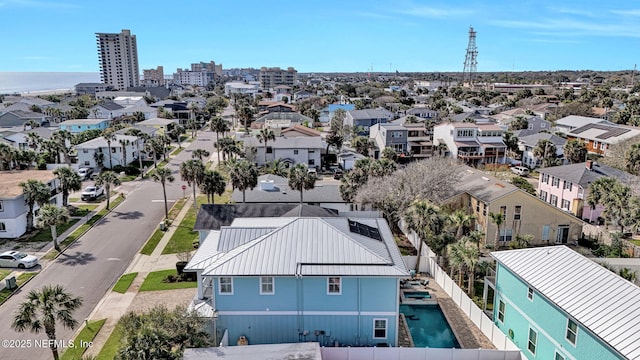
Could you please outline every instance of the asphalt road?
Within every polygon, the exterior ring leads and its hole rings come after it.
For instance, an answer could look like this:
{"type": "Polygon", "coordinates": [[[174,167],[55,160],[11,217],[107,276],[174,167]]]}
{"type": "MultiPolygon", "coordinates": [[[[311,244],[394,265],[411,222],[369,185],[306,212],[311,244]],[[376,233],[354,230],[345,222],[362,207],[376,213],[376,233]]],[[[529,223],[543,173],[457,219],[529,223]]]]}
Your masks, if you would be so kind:
{"type": "MultiPolygon", "coordinates": [[[[46,339],[45,333],[35,334],[28,332],[19,333],[10,328],[15,313],[19,306],[25,299],[29,291],[41,288],[45,285],[63,285],[69,293],[83,298],[83,306],[73,314],[80,323],[87,318],[101,299],[128,267],[133,258],[164,217],[164,209],[161,185],[150,180],[132,182],[123,184],[128,193],[125,201],[67,250],[57,259],[45,268],[16,294],[0,307],[0,359],[27,360],[53,358],[47,343],[41,348],[38,340],[46,339]]],[[[197,139],[187,148],[170,161],[169,167],[174,170],[175,182],[167,186],[167,198],[172,201],[182,196],[181,185],[185,184],[180,179],[178,168],[180,163],[191,158],[191,149],[204,148],[213,153],[213,141],[215,134],[199,131],[197,139]]],[[[73,338],[75,330],[65,329],[57,325],[57,339],[66,343],[73,338]]]]}

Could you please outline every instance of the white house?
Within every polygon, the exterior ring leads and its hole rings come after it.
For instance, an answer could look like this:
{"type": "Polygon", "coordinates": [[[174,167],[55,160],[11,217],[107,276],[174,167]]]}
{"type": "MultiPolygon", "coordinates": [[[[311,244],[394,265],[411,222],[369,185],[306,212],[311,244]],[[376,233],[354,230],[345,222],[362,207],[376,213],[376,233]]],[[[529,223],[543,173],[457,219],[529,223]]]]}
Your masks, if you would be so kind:
{"type": "Polygon", "coordinates": [[[292,165],[300,163],[305,164],[309,167],[321,166],[321,153],[325,147],[320,137],[299,137],[301,136],[289,137],[282,136],[266,143],[266,148],[264,142],[261,143],[257,138],[253,137],[244,138],[244,147],[246,152],[251,148],[256,148],[255,159],[256,163],[260,166],[265,164],[265,150],[266,152],[266,162],[270,162],[276,159],[280,159],[284,162],[292,165]]]}
{"type": "MultiPolygon", "coordinates": [[[[78,157],[78,163],[81,166],[94,168],[97,167],[104,167],[108,168],[119,165],[125,166],[138,158],[138,147],[137,141],[144,141],[134,136],[115,134],[115,140],[111,141],[111,147],[104,137],[99,137],[75,146],[78,157]]],[[[142,142],[139,147],[141,150],[144,146],[142,142]]]]}
{"type": "Polygon", "coordinates": [[[522,164],[531,168],[535,168],[542,165],[542,159],[535,156],[533,151],[537,146],[538,142],[542,140],[549,140],[556,146],[556,152],[555,154],[556,158],[564,158],[564,144],[566,143],[566,139],[560,137],[549,133],[538,133],[532,135],[520,137],[518,142],[519,148],[523,153],[522,158],[522,164]]]}
{"type": "Polygon", "coordinates": [[[441,146],[446,146],[446,152],[451,156],[462,160],[471,165],[498,163],[505,163],[506,159],[506,146],[502,139],[504,131],[500,126],[493,124],[482,124],[458,122],[456,123],[445,123],[434,126],[434,149],[441,151],[441,146]]]}

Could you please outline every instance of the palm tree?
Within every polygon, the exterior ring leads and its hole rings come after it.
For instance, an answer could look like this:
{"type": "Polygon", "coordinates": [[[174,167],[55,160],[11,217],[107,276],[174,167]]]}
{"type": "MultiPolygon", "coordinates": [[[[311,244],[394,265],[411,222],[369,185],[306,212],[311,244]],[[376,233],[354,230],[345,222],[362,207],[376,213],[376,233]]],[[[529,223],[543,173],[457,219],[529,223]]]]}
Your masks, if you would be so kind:
{"type": "Polygon", "coordinates": [[[193,198],[194,208],[197,212],[197,207],[196,188],[201,182],[205,172],[205,168],[202,162],[198,160],[191,159],[186,161],[181,164],[180,169],[180,173],[182,180],[187,182],[192,187],[193,191],[193,198]]]}
{"type": "Polygon", "coordinates": [[[34,179],[30,179],[19,184],[22,188],[25,201],[28,207],[27,218],[27,231],[33,230],[34,210],[35,205],[43,206],[44,204],[48,203],[51,196],[51,189],[44,183],[34,179]]]}
{"type": "Polygon", "coordinates": [[[456,239],[460,239],[464,234],[464,229],[470,227],[475,219],[474,215],[470,215],[461,210],[457,210],[449,216],[450,222],[457,228],[456,235],[456,239]]]}
{"type": "Polygon", "coordinates": [[[233,188],[242,191],[243,197],[243,204],[246,199],[245,195],[247,189],[252,189],[257,186],[258,172],[255,165],[244,159],[238,160],[229,161],[227,165],[229,168],[229,172],[231,183],[233,188]]]}
{"type": "Polygon", "coordinates": [[[193,159],[197,159],[201,161],[203,160],[203,158],[210,156],[210,152],[204,149],[196,149],[192,151],[192,157],[193,159]]]}
{"type": "Polygon", "coordinates": [[[289,170],[288,177],[288,185],[292,190],[296,190],[300,192],[300,199],[299,216],[302,216],[303,195],[303,191],[313,189],[315,186],[316,178],[315,174],[309,172],[307,167],[303,164],[297,164],[289,170]]]}
{"type": "Polygon", "coordinates": [[[174,138],[175,138],[179,146],[180,149],[181,147],[181,135],[185,133],[185,129],[183,126],[175,124],[169,132],[170,135],[174,138]]]}
{"type": "Polygon", "coordinates": [[[587,150],[584,144],[576,139],[572,139],[567,141],[563,147],[564,153],[565,158],[572,164],[584,162],[586,158],[587,154],[587,150]]]}
{"type": "Polygon", "coordinates": [[[357,136],[351,141],[351,146],[360,154],[367,156],[369,155],[369,151],[374,148],[374,142],[373,144],[372,140],[367,137],[361,136],[357,136]]]}
{"type": "Polygon", "coordinates": [[[222,152],[223,156],[223,161],[227,161],[227,157],[232,158],[234,155],[239,153],[239,147],[238,142],[233,137],[227,136],[219,140],[215,145],[218,150],[222,152]]]}
{"type": "Polygon", "coordinates": [[[592,182],[589,188],[589,193],[587,197],[587,202],[590,206],[591,210],[590,215],[590,222],[594,221],[591,217],[597,205],[602,203],[608,192],[613,186],[616,182],[616,179],[609,177],[602,177],[592,182]]]}
{"type": "Polygon", "coordinates": [[[70,146],[73,135],[69,131],[65,130],[59,130],[52,135],[51,140],[55,141],[58,145],[58,149],[62,152],[65,158],[65,162],[69,167],[71,164],[71,156],[70,158],[72,148],[66,144],[69,144],[70,146]]]}
{"type": "Polygon", "coordinates": [[[498,248],[498,247],[500,236],[501,225],[504,223],[505,219],[502,213],[499,212],[497,213],[490,212],[489,215],[491,220],[497,227],[494,243],[493,249],[495,252],[498,248]]]}
{"type": "Polygon", "coordinates": [[[68,201],[69,193],[72,191],[76,191],[80,190],[82,185],[82,181],[79,175],[72,168],[68,167],[59,167],[54,170],[52,174],[56,175],[60,182],[62,190],[63,202],[63,206],[68,206],[68,201]]]}
{"type": "Polygon", "coordinates": [[[419,240],[416,266],[415,271],[419,272],[420,257],[421,255],[423,242],[427,242],[434,251],[439,257],[441,252],[435,245],[434,237],[441,232],[442,228],[444,225],[444,220],[440,214],[440,209],[435,205],[426,200],[416,200],[410,207],[405,214],[405,220],[409,228],[415,232],[418,236],[419,240]]]}
{"type": "Polygon", "coordinates": [[[207,195],[207,199],[209,203],[214,204],[215,202],[215,195],[221,196],[225,191],[226,186],[226,182],[224,178],[218,171],[212,170],[205,170],[202,181],[199,186],[201,191],[207,195]]]}
{"type": "Polygon", "coordinates": [[[479,256],[480,254],[477,248],[470,242],[465,240],[463,243],[460,254],[462,258],[464,266],[468,272],[468,295],[473,299],[475,287],[474,287],[476,270],[478,266],[479,262],[479,256]]]}
{"type": "Polygon", "coordinates": [[[278,158],[264,165],[261,169],[262,173],[265,174],[270,174],[283,177],[287,176],[288,173],[285,164],[282,160],[278,158]]]}
{"type": "Polygon", "coordinates": [[[154,170],[151,174],[151,178],[152,178],[154,182],[160,182],[162,186],[163,192],[164,203],[165,215],[165,219],[168,219],[168,210],[166,190],[166,184],[167,182],[171,183],[176,179],[172,174],[171,170],[165,167],[161,167],[163,168],[158,168],[154,170]]]}
{"type": "Polygon", "coordinates": [[[29,132],[27,135],[27,142],[28,146],[32,149],[37,150],[39,149],[42,143],[43,139],[38,133],[34,132],[29,132]]]}
{"type": "Polygon", "coordinates": [[[117,186],[121,183],[119,178],[117,176],[113,171],[102,171],[97,177],[95,183],[100,186],[104,186],[106,194],[107,200],[107,205],[106,207],[108,211],[110,208],[110,194],[112,186],[117,186]]]}
{"type": "Polygon", "coordinates": [[[38,218],[37,216],[36,227],[41,228],[50,227],[52,239],[54,244],[54,248],[59,252],[61,252],[61,250],[57,240],[58,240],[57,231],[57,225],[61,225],[67,223],[70,218],[67,208],[62,207],[58,207],[54,205],[50,204],[45,204],[39,209],[38,218]]]}
{"type": "Polygon", "coordinates": [[[131,128],[124,133],[127,135],[134,136],[137,138],[136,141],[137,153],[141,178],[142,180],[144,177],[144,172],[142,160],[142,156],[141,141],[147,141],[150,137],[139,129],[131,128]]]}
{"type": "Polygon", "coordinates": [[[533,155],[538,158],[542,160],[542,167],[546,167],[556,165],[556,160],[557,160],[556,156],[557,150],[555,144],[549,140],[545,139],[541,139],[543,140],[539,140],[536,146],[533,150],[533,155]]]}
{"type": "Polygon", "coordinates": [[[267,150],[268,146],[267,145],[269,140],[271,140],[275,141],[275,135],[272,129],[268,127],[260,130],[259,134],[257,135],[256,136],[261,144],[263,141],[265,145],[264,161],[265,165],[267,162],[267,150]]]}
{"type": "Polygon", "coordinates": [[[73,329],[79,324],[72,316],[72,313],[82,305],[82,299],[79,297],[74,297],[70,294],[60,285],[47,285],[39,290],[33,290],[28,293],[26,301],[20,305],[15,315],[11,327],[18,332],[22,332],[28,329],[31,332],[37,334],[44,330],[47,335],[52,353],[55,360],[59,360],[56,337],[56,322],[60,322],[64,328],[73,329]]]}
{"type": "Polygon", "coordinates": [[[110,129],[106,129],[103,134],[103,138],[107,141],[107,143],[109,150],[109,168],[113,170],[112,156],[112,152],[111,145],[112,141],[116,141],[117,139],[116,135],[114,131],[110,129]]]}
{"type": "Polygon", "coordinates": [[[131,141],[127,139],[121,138],[123,139],[119,139],[118,142],[121,146],[122,155],[123,157],[122,159],[123,163],[121,164],[124,168],[125,167],[128,165],[127,159],[127,155],[126,146],[131,144],[131,141]]]}
{"type": "Polygon", "coordinates": [[[511,247],[515,249],[528,248],[533,240],[534,240],[534,236],[530,234],[522,234],[524,235],[517,234],[515,237],[514,241],[512,242],[511,247]]]}
{"type": "Polygon", "coordinates": [[[464,259],[463,250],[464,252],[464,245],[462,241],[460,241],[447,245],[448,260],[450,268],[450,276],[453,281],[454,274],[454,270],[456,270],[458,274],[458,285],[462,288],[463,276],[463,268],[465,264],[464,259]]]}
{"type": "MultiPolygon", "coordinates": [[[[211,119],[210,130],[215,132],[216,134],[216,143],[220,142],[219,141],[219,137],[220,133],[224,134],[230,131],[229,125],[228,124],[225,120],[218,116],[215,117],[211,119]]],[[[218,148],[218,163],[220,163],[220,148],[218,148]]]]}
{"type": "Polygon", "coordinates": [[[633,174],[640,175],[640,144],[637,143],[632,145],[625,155],[625,164],[627,169],[633,174]]]}

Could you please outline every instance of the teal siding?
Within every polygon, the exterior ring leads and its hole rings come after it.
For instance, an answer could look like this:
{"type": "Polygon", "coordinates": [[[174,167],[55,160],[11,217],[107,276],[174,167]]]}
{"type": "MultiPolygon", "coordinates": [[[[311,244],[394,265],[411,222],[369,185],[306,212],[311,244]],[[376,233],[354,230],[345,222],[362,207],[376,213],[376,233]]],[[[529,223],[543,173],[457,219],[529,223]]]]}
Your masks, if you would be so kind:
{"type": "Polygon", "coordinates": [[[575,346],[565,339],[568,315],[539,293],[534,291],[533,301],[528,299],[528,285],[500,264],[498,264],[496,282],[496,292],[494,308],[494,317],[496,325],[507,335],[511,329],[514,335],[513,341],[522,351],[528,359],[553,359],[555,351],[570,359],[596,359],[600,360],[619,359],[624,359],[605,344],[587,329],[578,324],[578,334],[575,346]],[[528,351],[528,341],[529,327],[538,332],[538,342],[535,356],[528,351]],[[504,324],[499,321],[498,316],[499,303],[501,299],[505,304],[504,324]]]}

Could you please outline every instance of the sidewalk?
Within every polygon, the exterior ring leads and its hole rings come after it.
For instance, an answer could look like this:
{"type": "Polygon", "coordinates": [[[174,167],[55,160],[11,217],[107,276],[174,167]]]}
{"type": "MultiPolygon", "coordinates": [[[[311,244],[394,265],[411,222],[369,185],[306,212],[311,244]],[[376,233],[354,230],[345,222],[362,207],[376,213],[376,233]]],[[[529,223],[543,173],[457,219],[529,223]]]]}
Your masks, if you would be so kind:
{"type": "Polygon", "coordinates": [[[88,320],[93,320],[106,319],[105,323],[93,341],[93,346],[86,350],[85,356],[97,356],[111,334],[117,324],[120,317],[126,313],[136,297],[138,290],[144,281],[147,275],[151,272],[162,270],[173,269],[178,259],[176,254],[170,254],[162,255],[163,250],[192,205],[193,205],[193,199],[188,199],[179,213],[154,250],[151,255],[136,254],[136,255],[124,273],[138,273],[127,291],[123,294],[118,293],[113,291],[109,291],[98,304],[94,310],[89,316],[88,320]]]}

